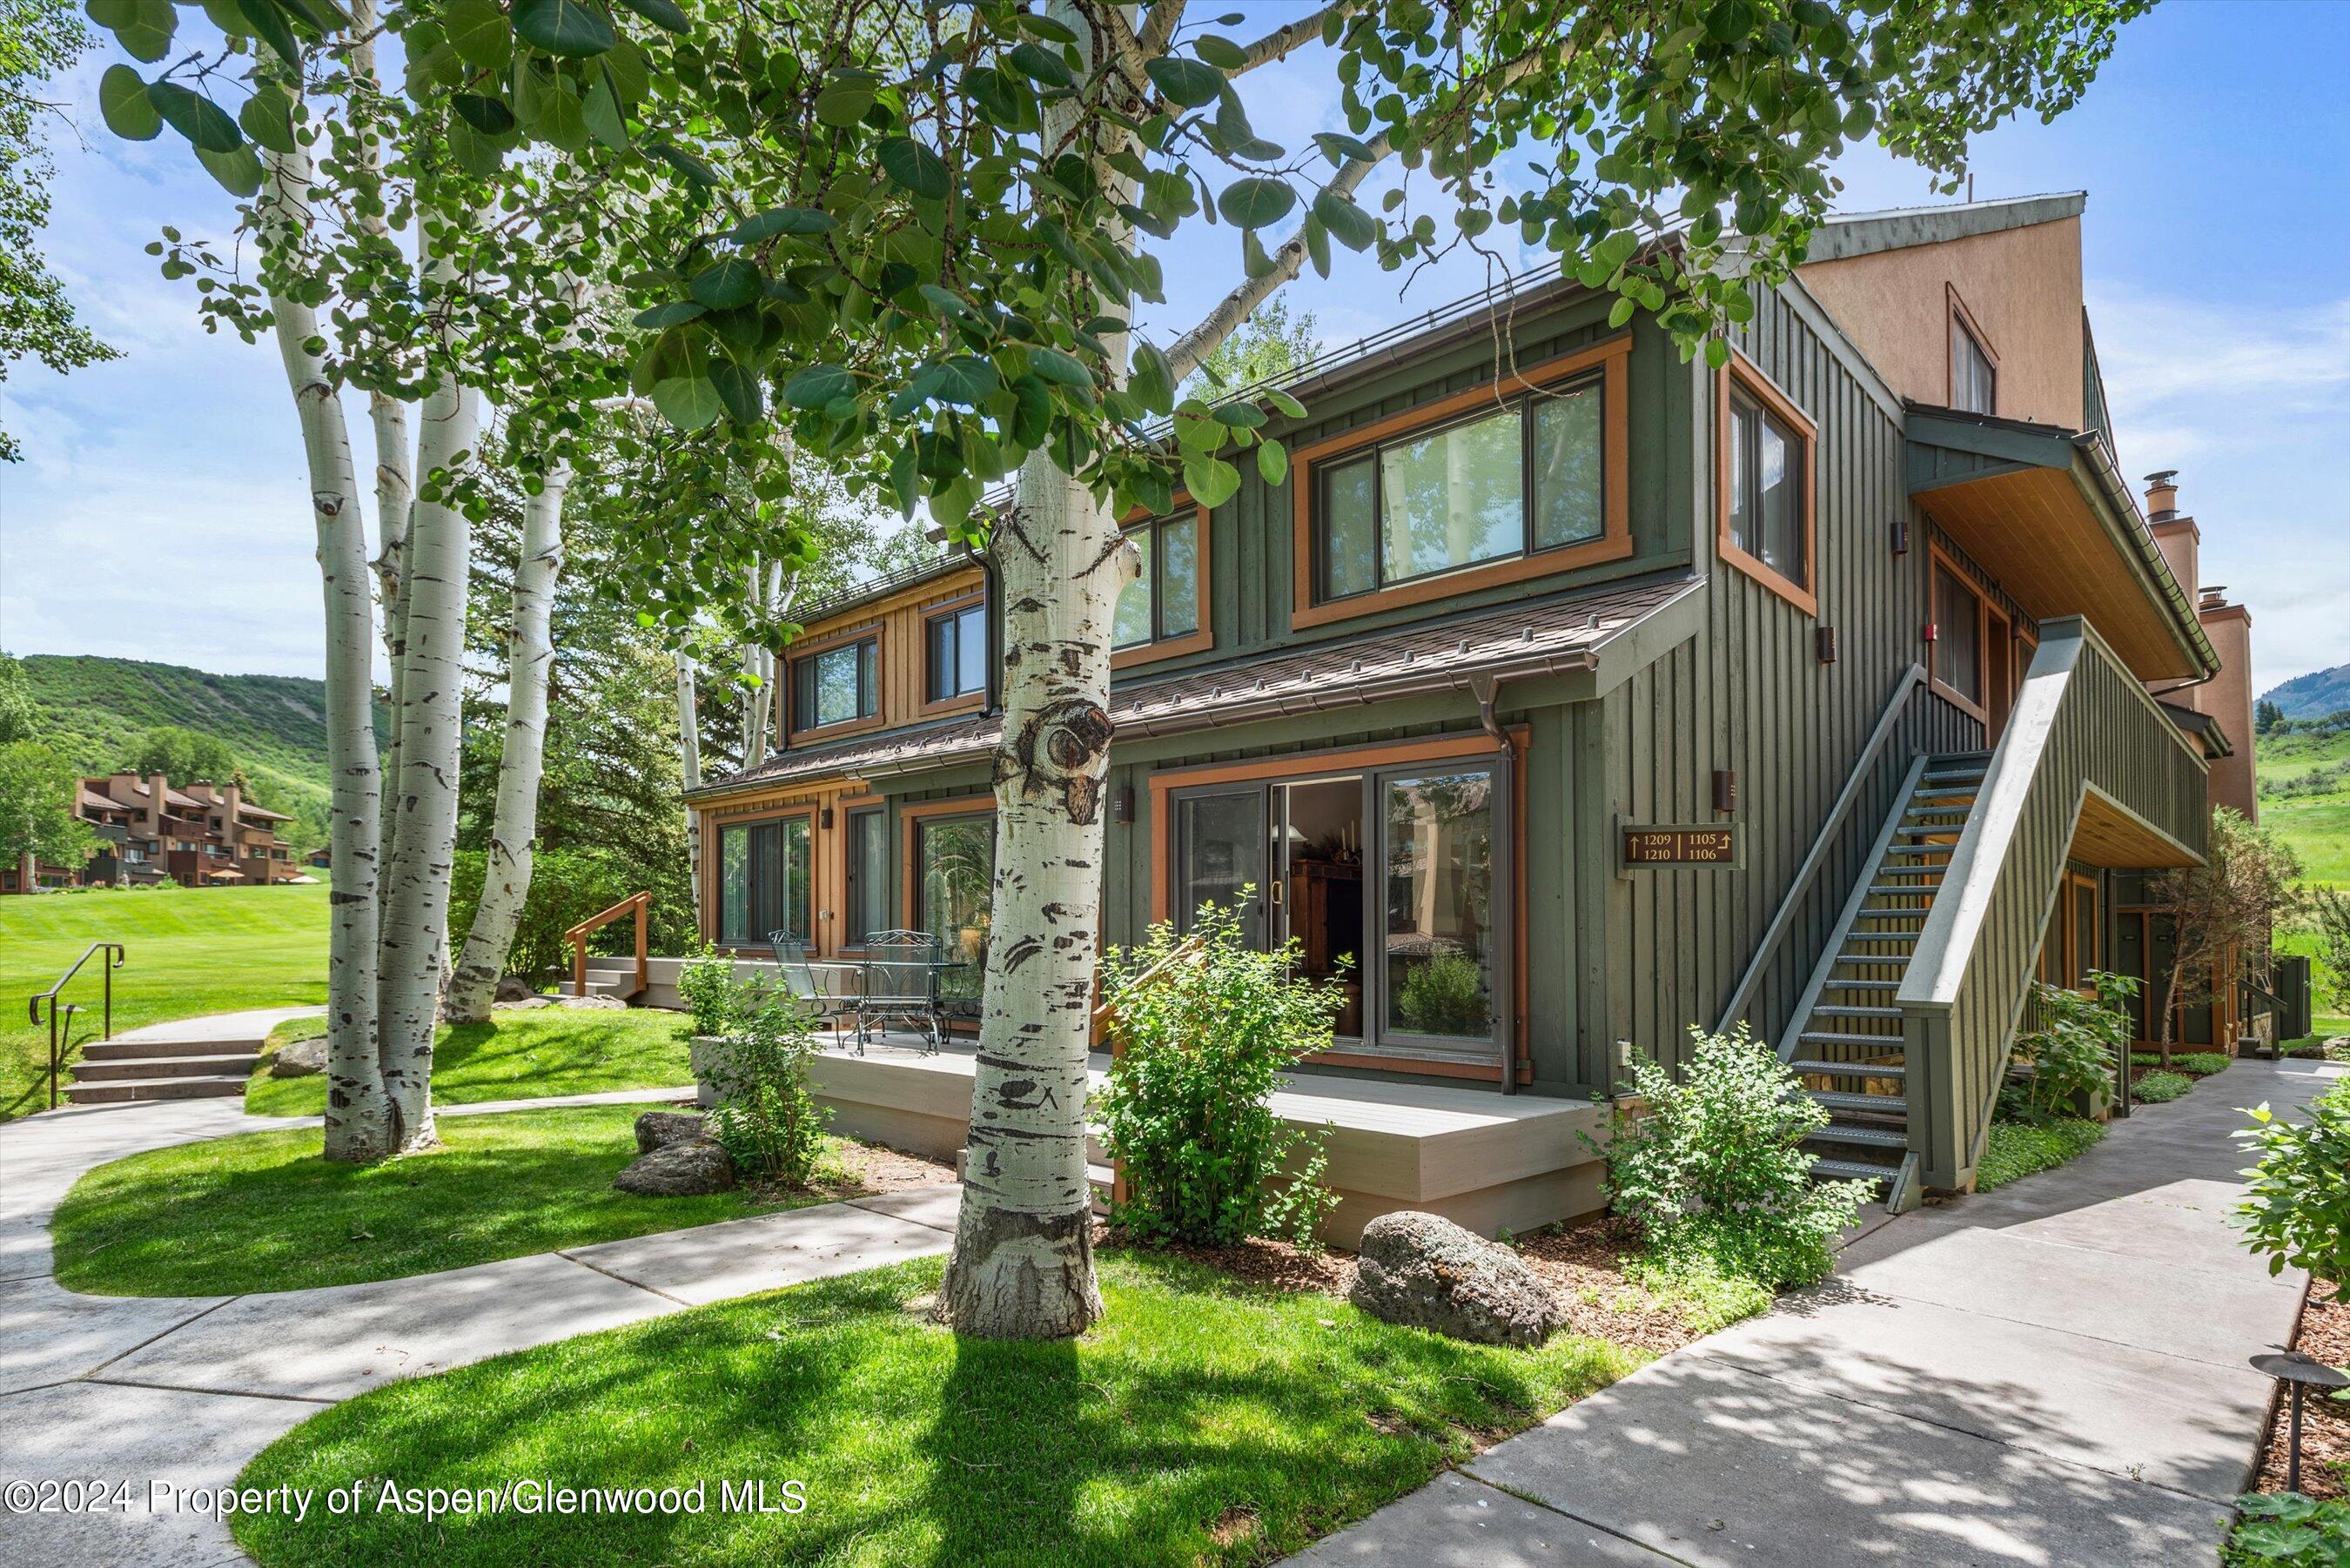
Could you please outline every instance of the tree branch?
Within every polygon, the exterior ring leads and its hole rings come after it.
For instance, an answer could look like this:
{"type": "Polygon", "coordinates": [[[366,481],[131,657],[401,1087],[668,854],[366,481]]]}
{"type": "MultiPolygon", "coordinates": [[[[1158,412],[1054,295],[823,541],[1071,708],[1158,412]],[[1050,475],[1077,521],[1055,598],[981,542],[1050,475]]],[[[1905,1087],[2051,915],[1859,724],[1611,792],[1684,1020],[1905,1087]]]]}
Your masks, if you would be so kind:
{"type": "Polygon", "coordinates": [[[1280,60],[1303,45],[1320,39],[1326,17],[1334,14],[1347,15],[1356,10],[1360,0],[1336,0],[1305,16],[1274,30],[1253,44],[1244,46],[1245,62],[1226,74],[1236,76],[1280,60]]]}
{"type": "Polygon", "coordinates": [[[1145,58],[1155,58],[1165,53],[1186,9],[1186,0],[1156,0],[1138,33],[1138,45],[1145,58]]]}

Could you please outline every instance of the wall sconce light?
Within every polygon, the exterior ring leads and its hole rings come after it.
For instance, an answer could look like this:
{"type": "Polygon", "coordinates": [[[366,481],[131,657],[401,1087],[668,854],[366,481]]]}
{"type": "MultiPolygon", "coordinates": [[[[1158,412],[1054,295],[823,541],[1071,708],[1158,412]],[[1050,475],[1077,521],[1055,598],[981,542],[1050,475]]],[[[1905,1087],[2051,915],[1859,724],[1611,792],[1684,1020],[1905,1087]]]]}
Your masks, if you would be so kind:
{"type": "Polygon", "coordinates": [[[1835,663],[1837,656],[1837,641],[1836,629],[1832,626],[1823,626],[1815,629],[1815,647],[1818,661],[1824,664],[1835,663]]]}
{"type": "Polygon", "coordinates": [[[1907,516],[1898,516],[1893,520],[1890,526],[1891,552],[1897,556],[1905,555],[1908,548],[1908,530],[1907,516]]]}
{"type": "Polygon", "coordinates": [[[818,815],[818,826],[823,829],[828,830],[833,827],[835,817],[834,808],[828,805],[820,808],[818,815]]]}
{"type": "Polygon", "coordinates": [[[1122,825],[1130,825],[1134,820],[1135,800],[1132,786],[1121,786],[1113,793],[1112,814],[1114,822],[1122,825]]]}
{"type": "Polygon", "coordinates": [[[1735,769],[1716,769],[1711,774],[1713,809],[1719,813],[1731,813],[1737,809],[1737,784],[1735,769]]]}

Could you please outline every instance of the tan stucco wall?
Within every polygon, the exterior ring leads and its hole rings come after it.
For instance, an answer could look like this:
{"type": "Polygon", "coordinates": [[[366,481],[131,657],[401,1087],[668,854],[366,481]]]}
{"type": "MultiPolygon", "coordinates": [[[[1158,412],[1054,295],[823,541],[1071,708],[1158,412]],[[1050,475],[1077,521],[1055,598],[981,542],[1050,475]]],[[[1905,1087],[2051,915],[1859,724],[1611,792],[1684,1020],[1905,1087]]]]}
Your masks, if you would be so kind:
{"type": "Polygon", "coordinates": [[[1997,358],[1996,415],[2083,429],[2082,275],[2079,220],[2065,220],[1812,265],[1798,275],[1898,394],[1924,404],[1949,404],[1948,288],[1954,287],[1997,358]]]}
{"type": "Polygon", "coordinates": [[[2202,610],[2199,619],[2221,663],[2218,676],[2188,692],[2194,709],[2217,720],[2234,748],[2234,754],[2214,760],[2209,773],[2209,793],[2211,805],[2230,807],[2256,821],[2258,813],[2254,761],[2254,708],[2250,656],[2251,619],[2249,609],[2239,604],[2202,610]]]}
{"type": "Polygon", "coordinates": [[[2190,516],[2172,521],[2151,524],[2150,530],[2162,552],[2173,577],[2178,584],[2190,604],[2199,600],[2199,530],[2190,516]]]}

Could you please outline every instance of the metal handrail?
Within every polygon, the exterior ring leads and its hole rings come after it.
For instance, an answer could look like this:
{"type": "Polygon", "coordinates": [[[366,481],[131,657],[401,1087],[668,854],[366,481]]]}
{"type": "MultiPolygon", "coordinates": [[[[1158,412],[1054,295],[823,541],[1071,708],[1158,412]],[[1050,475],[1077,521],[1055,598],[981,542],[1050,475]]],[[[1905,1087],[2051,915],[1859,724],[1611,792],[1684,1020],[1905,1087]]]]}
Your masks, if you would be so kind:
{"type": "Polygon", "coordinates": [[[629,995],[641,994],[649,985],[648,918],[650,892],[642,890],[567,929],[562,939],[573,947],[574,995],[587,996],[586,938],[593,932],[632,910],[635,917],[636,987],[629,995]]]}
{"type": "Polygon", "coordinates": [[[93,956],[104,950],[111,955],[112,962],[100,965],[103,981],[103,1019],[101,1039],[111,1038],[111,971],[125,962],[128,951],[120,942],[99,941],[91,943],[47,991],[28,998],[28,1021],[36,1027],[43,1023],[41,1003],[47,1001],[49,1038],[48,1066],[48,1108],[56,1109],[59,1102],[58,1078],[62,1064],[60,1048],[59,1025],[61,1015],[67,1022],[67,1044],[69,1049],[70,1017],[83,1009],[77,1003],[68,1003],[60,1011],[58,995],[93,956]]]}

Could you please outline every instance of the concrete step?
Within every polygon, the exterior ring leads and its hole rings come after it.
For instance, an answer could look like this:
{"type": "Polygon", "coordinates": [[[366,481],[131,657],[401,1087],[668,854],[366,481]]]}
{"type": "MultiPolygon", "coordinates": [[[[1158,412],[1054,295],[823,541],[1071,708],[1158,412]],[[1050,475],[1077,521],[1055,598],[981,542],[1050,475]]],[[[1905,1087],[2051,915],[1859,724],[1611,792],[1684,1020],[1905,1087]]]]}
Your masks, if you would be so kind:
{"type": "Polygon", "coordinates": [[[192,1076],[70,1084],[64,1088],[64,1097],[72,1104],[82,1105],[210,1097],[242,1097],[246,1087],[246,1076],[192,1076]]]}
{"type": "Polygon", "coordinates": [[[140,1059],[256,1053],[259,1044],[251,1038],[168,1040],[133,1038],[87,1041],[80,1048],[80,1057],[87,1061],[140,1059]]]}
{"type": "Polygon", "coordinates": [[[247,1052],[244,1054],[200,1056],[170,1056],[79,1062],[71,1071],[77,1083],[130,1081],[194,1076],[248,1076],[260,1059],[257,1053],[247,1052]]]}

